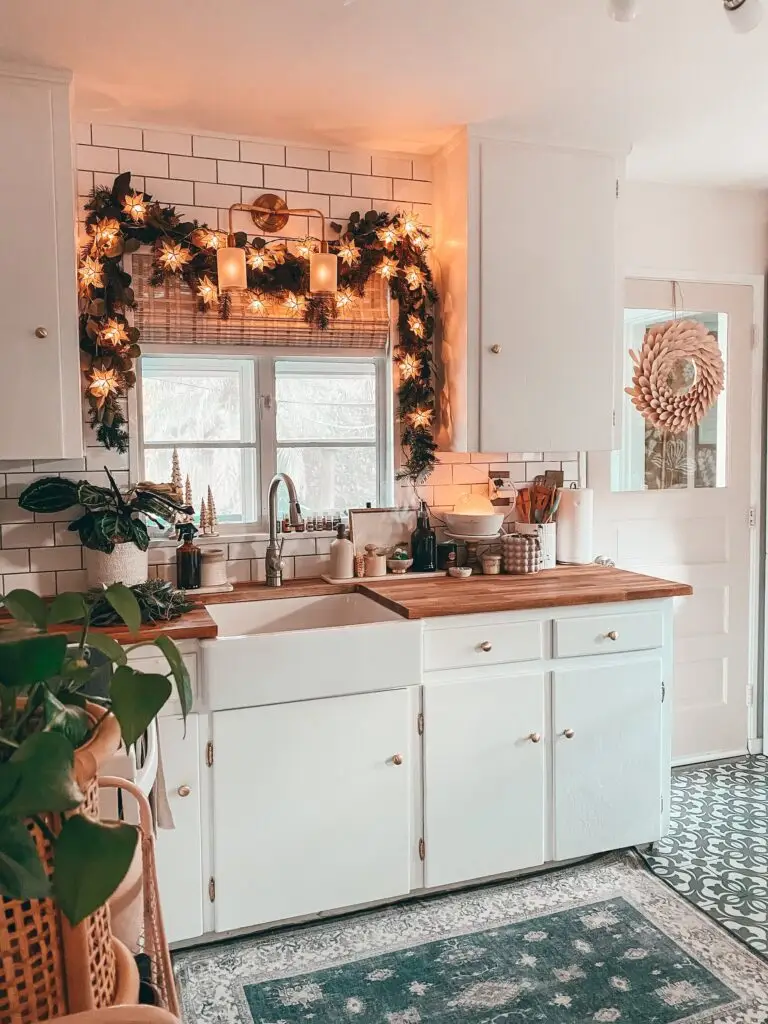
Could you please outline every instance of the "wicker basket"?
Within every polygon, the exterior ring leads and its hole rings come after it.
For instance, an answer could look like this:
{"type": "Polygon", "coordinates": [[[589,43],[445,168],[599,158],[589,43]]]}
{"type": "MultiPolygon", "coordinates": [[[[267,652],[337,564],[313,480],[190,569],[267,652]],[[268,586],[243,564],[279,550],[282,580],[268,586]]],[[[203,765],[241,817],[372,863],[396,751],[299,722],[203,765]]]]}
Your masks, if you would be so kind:
{"type": "MultiPolygon", "coordinates": [[[[4,1024],[30,1024],[66,1014],[111,1006],[117,1002],[137,1001],[138,975],[132,956],[111,934],[109,910],[106,904],[76,926],[71,926],[52,899],[18,901],[0,898],[0,1021],[4,1024]]],[[[94,737],[75,752],[75,777],[86,797],[81,811],[94,819],[99,817],[98,767],[120,746],[120,730],[117,721],[98,706],[89,704],[88,709],[96,721],[103,719],[94,737]]],[[[38,827],[30,824],[30,830],[49,874],[52,870],[52,852],[48,841],[38,827]]],[[[50,815],[45,817],[49,827],[55,834],[60,827],[59,815],[50,815]]]]}

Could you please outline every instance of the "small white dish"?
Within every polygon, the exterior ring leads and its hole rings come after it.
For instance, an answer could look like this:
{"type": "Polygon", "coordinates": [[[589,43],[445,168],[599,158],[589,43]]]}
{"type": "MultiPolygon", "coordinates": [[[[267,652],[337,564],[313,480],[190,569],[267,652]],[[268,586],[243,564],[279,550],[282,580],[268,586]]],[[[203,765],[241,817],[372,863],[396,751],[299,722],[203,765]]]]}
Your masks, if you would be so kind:
{"type": "Polygon", "coordinates": [[[409,570],[413,563],[413,559],[397,559],[391,558],[387,560],[387,566],[392,575],[403,575],[409,570]]]}
{"type": "Polygon", "coordinates": [[[472,575],[472,568],[465,566],[453,566],[448,569],[449,576],[458,579],[469,579],[472,575]]]}

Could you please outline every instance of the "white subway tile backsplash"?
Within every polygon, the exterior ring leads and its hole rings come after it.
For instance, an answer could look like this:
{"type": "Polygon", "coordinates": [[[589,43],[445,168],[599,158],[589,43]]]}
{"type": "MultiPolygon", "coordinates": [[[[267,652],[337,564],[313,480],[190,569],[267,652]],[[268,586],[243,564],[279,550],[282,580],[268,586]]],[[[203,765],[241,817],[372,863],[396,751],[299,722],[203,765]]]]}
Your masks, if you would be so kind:
{"type": "Polygon", "coordinates": [[[241,560],[229,560],[227,566],[227,578],[229,582],[248,582],[251,578],[251,562],[247,559],[241,560]]]}
{"type": "Polygon", "coordinates": [[[264,186],[271,189],[280,189],[307,192],[308,188],[308,171],[304,169],[264,165],[264,186]]]}
{"type": "Polygon", "coordinates": [[[77,163],[78,169],[116,173],[118,172],[118,149],[81,145],[77,145],[77,163]]]}
{"type": "Polygon", "coordinates": [[[128,470],[129,466],[129,452],[121,453],[114,450],[108,450],[102,447],[88,447],[86,450],[86,469],[89,471],[95,471],[102,470],[105,466],[112,471],[128,470]]]}
{"type": "Polygon", "coordinates": [[[329,151],[322,149],[315,149],[300,147],[286,146],[286,157],[285,161],[288,166],[301,168],[323,170],[328,170],[329,164],[329,151]]]}
{"type": "Polygon", "coordinates": [[[47,473],[59,475],[64,474],[76,474],[85,470],[85,461],[82,457],[77,459],[45,460],[35,460],[34,465],[34,469],[35,473],[47,473]]]}
{"type": "Polygon", "coordinates": [[[364,213],[372,208],[372,204],[371,200],[355,197],[346,197],[330,196],[330,217],[344,222],[344,226],[353,212],[357,212],[364,213]]]}
{"type": "Polygon", "coordinates": [[[169,176],[169,158],[167,154],[121,149],[119,156],[120,172],[130,171],[135,174],[160,178],[169,176]]]}
{"type": "Polygon", "coordinates": [[[64,570],[78,570],[82,568],[82,551],[81,547],[63,547],[32,548],[29,552],[30,569],[34,572],[42,572],[64,570]]]}
{"type": "Polygon", "coordinates": [[[223,208],[227,208],[232,205],[241,202],[241,186],[232,184],[220,184],[204,182],[195,182],[194,191],[194,202],[196,206],[203,206],[223,208]]]}
{"type": "Polygon", "coordinates": [[[240,156],[239,142],[235,139],[194,135],[192,141],[193,155],[197,157],[214,158],[228,160],[239,160],[240,156]]]}
{"type": "Polygon", "coordinates": [[[89,196],[94,186],[94,175],[92,171],[84,170],[77,172],[77,192],[79,197],[85,197],[89,196]]]}
{"type": "Polygon", "coordinates": [[[380,176],[396,178],[412,178],[412,161],[410,158],[391,156],[374,153],[372,159],[372,174],[380,176]]]}
{"type": "Polygon", "coordinates": [[[141,128],[95,124],[91,128],[91,140],[93,145],[111,147],[122,149],[132,149],[141,150],[143,146],[142,132],[141,128]]]}
{"type": "Polygon", "coordinates": [[[92,139],[91,134],[91,123],[76,122],[73,126],[75,143],[81,144],[90,145],[92,139]]]}
{"type": "Polygon", "coordinates": [[[80,544],[79,535],[75,532],[68,530],[68,524],[63,522],[58,522],[54,524],[54,541],[56,546],[74,546],[80,544]]]}
{"type": "Polygon", "coordinates": [[[487,486],[489,465],[488,464],[454,464],[452,468],[453,472],[453,484],[478,484],[485,483],[487,486]]]}
{"type": "Polygon", "coordinates": [[[146,191],[158,202],[176,205],[185,204],[193,205],[194,201],[194,188],[192,182],[175,178],[160,179],[147,177],[146,182],[146,191]]]}
{"type": "Polygon", "coordinates": [[[143,148],[148,151],[179,155],[192,155],[192,140],[191,135],[179,132],[144,129],[143,134],[143,148]]]}
{"type": "Polygon", "coordinates": [[[0,528],[0,539],[3,549],[14,548],[27,548],[54,545],[53,524],[47,523],[18,523],[16,524],[3,524],[0,528]]]}
{"type": "Polygon", "coordinates": [[[86,570],[73,570],[71,571],[60,571],[56,573],[56,587],[57,593],[70,592],[80,592],[84,591],[88,588],[87,575],[86,570]]]}
{"type": "Polygon", "coordinates": [[[170,155],[169,162],[170,177],[195,181],[217,182],[217,165],[215,160],[201,158],[170,155]]]}
{"type": "MultiPolygon", "coordinates": [[[[311,193],[288,192],[287,194],[287,200],[289,208],[315,208],[321,211],[326,217],[329,216],[329,196],[311,193]]],[[[320,223],[318,218],[310,218],[310,230],[315,234],[320,235],[320,223]]]]}
{"type": "Polygon", "coordinates": [[[530,481],[534,479],[535,476],[546,473],[548,470],[559,471],[561,468],[561,462],[547,462],[546,461],[530,463],[526,468],[526,479],[530,481]]]}
{"type": "Polygon", "coordinates": [[[412,162],[413,176],[414,179],[429,181],[433,181],[433,162],[431,157],[417,157],[413,158],[412,162]]]}
{"type": "Polygon", "coordinates": [[[240,157],[241,161],[277,165],[284,165],[286,161],[286,147],[275,143],[259,142],[240,140],[240,157]]]}
{"type": "Polygon", "coordinates": [[[255,187],[263,187],[263,167],[258,164],[251,164],[247,163],[218,160],[218,183],[255,187]]]}
{"type": "Polygon", "coordinates": [[[228,556],[230,560],[246,559],[253,558],[263,558],[266,553],[267,541],[256,541],[252,542],[246,542],[229,544],[228,556]]]}
{"type": "Polygon", "coordinates": [[[371,155],[361,151],[330,151],[330,171],[336,171],[367,175],[371,174],[371,155]]]}
{"type": "Polygon", "coordinates": [[[19,549],[0,550],[0,574],[23,572],[27,572],[30,568],[29,561],[30,551],[26,548],[17,548],[19,549]]]}
{"type": "Polygon", "coordinates": [[[287,556],[298,555],[309,555],[315,553],[315,540],[303,537],[297,537],[285,536],[283,547],[283,554],[287,556]]]}
{"type": "Polygon", "coordinates": [[[426,203],[428,204],[432,202],[432,186],[431,182],[395,179],[393,183],[393,200],[409,203],[426,203]]]}
{"type": "Polygon", "coordinates": [[[352,175],[352,195],[374,199],[384,199],[388,200],[393,198],[393,184],[391,178],[378,177],[358,175],[352,175]]]}
{"type": "Polygon", "coordinates": [[[316,555],[299,555],[294,558],[294,573],[296,578],[305,578],[316,577],[324,574],[328,574],[330,570],[330,561],[329,557],[316,555]]]}
{"type": "Polygon", "coordinates": [[[56,592],[56,574],[52,572],[46,573],[30,573],[8,574],[4,575],[4,586],[6,594],[15,589],[26,589],[45,597],[54,596],[56,592]]]}
{"type": "Polygon", "coordinates": [[[346,195],[351,195],[351,174],[332,171],[309,171],[309,190],[313,192],[319,192],[327,194],[346,195]]]}

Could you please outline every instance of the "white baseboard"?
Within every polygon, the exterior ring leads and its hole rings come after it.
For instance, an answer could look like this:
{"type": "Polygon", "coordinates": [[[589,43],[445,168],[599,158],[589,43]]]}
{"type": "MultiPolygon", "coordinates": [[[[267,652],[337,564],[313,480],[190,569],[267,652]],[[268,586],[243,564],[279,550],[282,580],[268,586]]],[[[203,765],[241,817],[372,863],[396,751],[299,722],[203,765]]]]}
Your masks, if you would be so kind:
{"type": "Polygon", "coordinates": [[[763,753],[764,746],[764,742],[762,738],[757,738],[748,740],[748,750],[750,755],[758,755],[763,753]]]}
{"type": "MultiPolygon", "coordinates": [[[[737,750],[725,751],[716,751],[678,758],[673,760],[672,767],[680,767],[715,761],[731,759],[745,756],[753,751],[748,749],[742,748],[737,750]]],[[[761,741],[751,741],[754,742],[763,742],[761,741]]]]}

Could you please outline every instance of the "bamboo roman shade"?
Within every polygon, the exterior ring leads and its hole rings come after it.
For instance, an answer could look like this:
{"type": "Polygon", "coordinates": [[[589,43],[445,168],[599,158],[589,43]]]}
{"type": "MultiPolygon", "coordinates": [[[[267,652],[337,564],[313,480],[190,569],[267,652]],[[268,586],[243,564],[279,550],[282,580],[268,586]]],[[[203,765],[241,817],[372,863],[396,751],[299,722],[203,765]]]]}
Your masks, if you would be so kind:
{"type": "Polygon", "coordinates": [[[137,304],[134,314],[134,324],[140,330],[142,342],[155,344],[281,346],[382,350],[387,347],[389,332],[388,296],[386,282],[379,275],[372,275],[363,297],[357,297],[352,309],[345,310],[324,330],[309,324],[300,317],[292,316],[278,304],[269,309],[269,316],[255,316],[249,313],[242,293],[233,292],[232,316],[227,320],[220,319],[216,307],[203,313],[199,308],[197,298],[182,280],[170,278],[157,287],[151,285],[152,257],[147,253],[134,253],[129,268],[137,304]]]}

